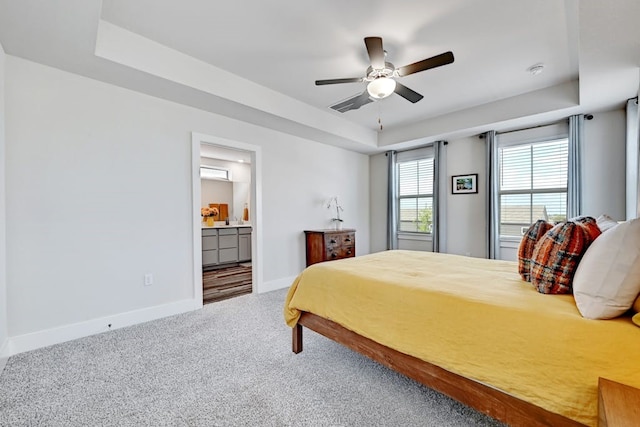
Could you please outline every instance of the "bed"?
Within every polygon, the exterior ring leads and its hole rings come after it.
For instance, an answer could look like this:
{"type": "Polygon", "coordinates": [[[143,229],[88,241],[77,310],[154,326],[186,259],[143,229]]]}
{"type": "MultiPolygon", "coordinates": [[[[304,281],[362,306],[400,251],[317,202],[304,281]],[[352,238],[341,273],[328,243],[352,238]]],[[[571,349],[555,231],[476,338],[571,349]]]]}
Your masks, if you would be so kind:
{"type": "Polygon", "coordinates": [[[572,295],[542,295],[518,276],[516,263],[423,252],[394,250],[310,266],[297,277],[288,292],[284,311],[286,323],[293,328],[293,352],[302,352],[302,326],[306,327],[337,341],[424,384],[511,425],[598,425],[598,384],[601,378],[640,389],[640,331],[627,316],[604,321],[584,319],[578,311],[572,295]]]}

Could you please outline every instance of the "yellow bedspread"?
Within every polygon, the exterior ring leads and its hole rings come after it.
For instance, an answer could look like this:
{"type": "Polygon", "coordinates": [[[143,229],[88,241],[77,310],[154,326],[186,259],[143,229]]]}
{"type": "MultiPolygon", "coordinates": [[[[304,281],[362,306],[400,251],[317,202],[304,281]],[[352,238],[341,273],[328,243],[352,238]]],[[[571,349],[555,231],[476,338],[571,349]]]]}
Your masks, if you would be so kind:
{"type": "Polygon", "coordinates": [[[386,346],[437,365],[448,370],[490,385],[536,405],[588,425],[597,425],[597,392],[598,376],[640,388],[640,329],[627,317],[610,320],[589,320],[581,317],[571,295],[541,295],[528,283],[521,280],[514,262],[479,259],[453,255],[397,250],[313,265],[301,273],[289,290],[284,311],[287,324],[294,327],[302,310],[334,321],[351,330],[386,346]]]}

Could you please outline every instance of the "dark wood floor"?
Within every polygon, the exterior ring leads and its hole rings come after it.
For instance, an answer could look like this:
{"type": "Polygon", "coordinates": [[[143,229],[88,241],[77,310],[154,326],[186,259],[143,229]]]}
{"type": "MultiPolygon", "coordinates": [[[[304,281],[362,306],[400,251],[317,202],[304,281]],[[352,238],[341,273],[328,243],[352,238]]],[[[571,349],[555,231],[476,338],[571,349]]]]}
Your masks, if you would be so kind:
{"type": "Polygon", "coordinates": [[[203,303],[206,304],[227,299],[237,296],[247,294],[252,292],[252,269],[250,265],[241,265],[208,271],[203,271],[203,303]]]}

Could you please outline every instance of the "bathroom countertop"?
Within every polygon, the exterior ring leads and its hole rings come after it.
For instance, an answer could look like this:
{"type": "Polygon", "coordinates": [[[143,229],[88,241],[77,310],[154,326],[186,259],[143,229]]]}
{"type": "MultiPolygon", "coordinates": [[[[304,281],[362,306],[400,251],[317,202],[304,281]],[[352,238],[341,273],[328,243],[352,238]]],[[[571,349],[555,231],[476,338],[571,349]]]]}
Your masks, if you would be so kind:
{"type": "Polygon", "coordinates": [[[201,227],[202,229],[206,229],[227,228],[234,228],[249,227],[253,226],[250,224],[234,224],[236,225],[230,224],[229,225],[223,224],[216,224],[212,226],[208,226],[203,224],[201,227]]]}

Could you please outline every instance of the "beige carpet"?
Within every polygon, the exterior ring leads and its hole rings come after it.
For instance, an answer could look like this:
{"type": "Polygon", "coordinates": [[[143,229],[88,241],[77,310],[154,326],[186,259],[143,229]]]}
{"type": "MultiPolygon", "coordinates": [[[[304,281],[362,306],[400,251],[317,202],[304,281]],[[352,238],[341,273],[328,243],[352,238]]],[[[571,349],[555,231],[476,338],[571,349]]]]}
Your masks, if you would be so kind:
{"type": "Polygon", "coordinates": [[[501,425],[491,419],[310,331],[305,331],[305,350],[297,356],[291,352],[291,330],[285,325],[282,313],[286,289],[264,294],[246,295],[209,305],[200,310],[109,332],[13,356],[0,377],[0,426],[119,426],[126,427],[155,426],[190,427],[231,426],[315,427],[332,426],[366,427],[377,426],[426,426],[449,427],[501,425]]]}

